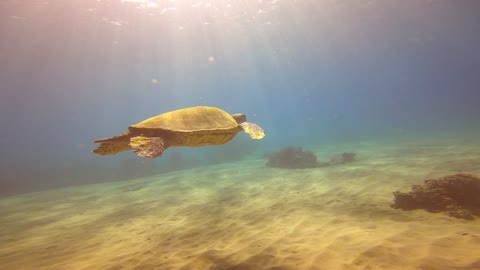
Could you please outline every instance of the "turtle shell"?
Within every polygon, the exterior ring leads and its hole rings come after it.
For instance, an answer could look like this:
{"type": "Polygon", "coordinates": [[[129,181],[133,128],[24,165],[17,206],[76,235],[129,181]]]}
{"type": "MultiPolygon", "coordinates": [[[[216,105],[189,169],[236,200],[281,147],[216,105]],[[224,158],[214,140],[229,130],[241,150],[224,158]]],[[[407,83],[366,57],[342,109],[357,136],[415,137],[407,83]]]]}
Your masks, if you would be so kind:
{"type": "Polygon", "coordinates": [[[162,137],[168,146],[189,146],[194,147],[212,145],[218,145],[226,143],[235,137],[235,136],[241,129],[233,117],[226,112],[218,108],[203,106],[198,106],[171,111],[145,120],[137,124],[133,125],[129,128],[130,133],[135,134],[153,137],[162,137]]]}
{"type": "Polygon", "coordinates": [[[141,122],[131,126],[131,127],[141,129],[157,129],[175,132],[185,132],[208,131],[220,131],[224,130],[226,131],[238,129],[238,124],[232,116],[226,112],[218,108],[205,106],[194,107],[186,108],[168,112],[147,119],[141,122]]]}

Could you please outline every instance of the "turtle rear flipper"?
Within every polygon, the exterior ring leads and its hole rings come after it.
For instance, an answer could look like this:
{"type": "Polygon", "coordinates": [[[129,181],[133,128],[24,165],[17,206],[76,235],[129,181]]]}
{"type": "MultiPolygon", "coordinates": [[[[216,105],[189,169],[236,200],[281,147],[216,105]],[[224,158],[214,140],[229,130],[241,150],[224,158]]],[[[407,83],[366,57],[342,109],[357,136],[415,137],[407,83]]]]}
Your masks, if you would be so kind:
{"type": "Polygon", "coordinates": [[[242,122],[244,123],[239,124],[247,134],[249,134],[252,139],[262,139],[265,135],[265,133],[263,129],[259,126],[253,123],[246,122],[242,122]]]}
{"type": "Polygon", "coordinates": [[[155,158],[161,156],[165,149],[164,140],[160,137],[150,137],[139,136],[130,138],[130,146],[138,156],[151,158],[155,158]]]}
{"type": "Polygon", "coordinates": [[[131,149],[129,145],[130,139],[130,132],[126,132],[119,135],[113,137],[97,140],[96,139],[95,143],[100,143],[100,145],[95,149],[92,152],[99,155],[113,155],[123,151],[129,150],[131,149]]]}

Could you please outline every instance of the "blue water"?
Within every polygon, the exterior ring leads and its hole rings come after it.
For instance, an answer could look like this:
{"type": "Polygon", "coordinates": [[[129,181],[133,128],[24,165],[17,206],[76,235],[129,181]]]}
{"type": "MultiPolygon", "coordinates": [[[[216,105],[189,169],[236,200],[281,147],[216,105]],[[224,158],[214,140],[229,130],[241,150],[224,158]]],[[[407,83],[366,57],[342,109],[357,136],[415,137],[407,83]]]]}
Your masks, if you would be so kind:
{"type": "Polygon", "coordinates": [[[115,180],[182,167],[179,160],[189,164],[212,163],[251,157],[287,145],[309,145],[406,137],[466,134],[478,134],[480,109],[480,1],[413,0],[393,1],[287,1],[168,1],[136,2],[75,0],[71,1],[31,1],[0,1],[0,53],[1,187],[4,194],[65,185],[115,180]],[[231,113],[244,112],[249,120],[263,127],[268,135],[262,141],[251,142],[245,134],[239,134],[234,142],[225,146],[200,149],[168,149],[164,157],[156,160],[139,159],[131,151],[107,158],[91,154],[95,140],[124,132],[129,125],[163,112],[195,105],[217,106],[231,113]]]}

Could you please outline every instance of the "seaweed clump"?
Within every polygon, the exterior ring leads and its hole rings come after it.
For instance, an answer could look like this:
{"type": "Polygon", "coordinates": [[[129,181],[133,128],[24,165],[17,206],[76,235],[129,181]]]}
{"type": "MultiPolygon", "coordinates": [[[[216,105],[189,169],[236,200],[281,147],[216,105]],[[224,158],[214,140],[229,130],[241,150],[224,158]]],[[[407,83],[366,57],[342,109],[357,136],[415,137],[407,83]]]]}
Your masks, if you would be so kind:
{"type": "Polygon", "coordinates": [[[480,216],[480,178],[469,174],[456,174],[441,178],[424,180],[424,185],[412,185],[412,192],[404,193],[398,191],[393,192],[394,198],[394,203],[390,206],[397,209],[409,210],[422,209],[433,213],[444,212],[453,217],[468,220],[473,220],[475,216],[480,216]]]}
{"type": "Polygon", "coordinates": [[[318,161],[316,156],[310,151],[305,151],[300,147],[289,146],[289,147],[284,148],[278,152],[271,154],[265,166],[271,167],[282,168],[294,169],[311,168],[315,168],[321,165],[318,161]]]}

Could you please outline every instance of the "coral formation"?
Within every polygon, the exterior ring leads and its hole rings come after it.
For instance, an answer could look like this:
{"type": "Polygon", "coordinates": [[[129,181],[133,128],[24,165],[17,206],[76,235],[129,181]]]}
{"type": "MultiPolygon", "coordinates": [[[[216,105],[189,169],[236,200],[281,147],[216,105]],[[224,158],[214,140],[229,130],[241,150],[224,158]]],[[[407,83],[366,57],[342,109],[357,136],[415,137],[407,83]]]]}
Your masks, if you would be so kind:
{"type": "Polygon", "coordinates": [[[354,153],[342,153],[342,154],[332,157],[329,162],[329,165],[339,165],[355,161],[355,158],[356,154],[354,153]]]}
{"type": "Polygon", "coordinates": [[[355,160],[355,153],[344,153],[335,157],[331,158],[329,162],[319,162],[314,154],[310,151],[305,151],[300,147],[289,146],[279,151],[274,153],[269,156],[266,166],[270,167],[283,168],[293,169],[310,168],[323,167],[344,164],[355,160]]]}
{"type": "Polygon", "coordinates": [[[390,207],[407,210],[423,209],[430,212],[445,212],[450,216],[463,219],[470,220],[474,219],[474,216],[480,216],[480,178],[469,174],[456,174],[437,179],[431,179],[425,180],[423,185],[412,185],[412,192],[404,193],[397,191],[393,193],[394,197],[394,202],[390,207]]]}
{"type": "Polygon", "coordinates": [[[319,166],[321,164],[317,161],[317,157],[310,151],[305,151],[300,147],[289,146],[289,147],[284,148],[278,152],[271,154],[267,163],[266,162],[266,166],[270,167],[283,168],[295,169],[304,168],[314,168],[319,166]]]}

